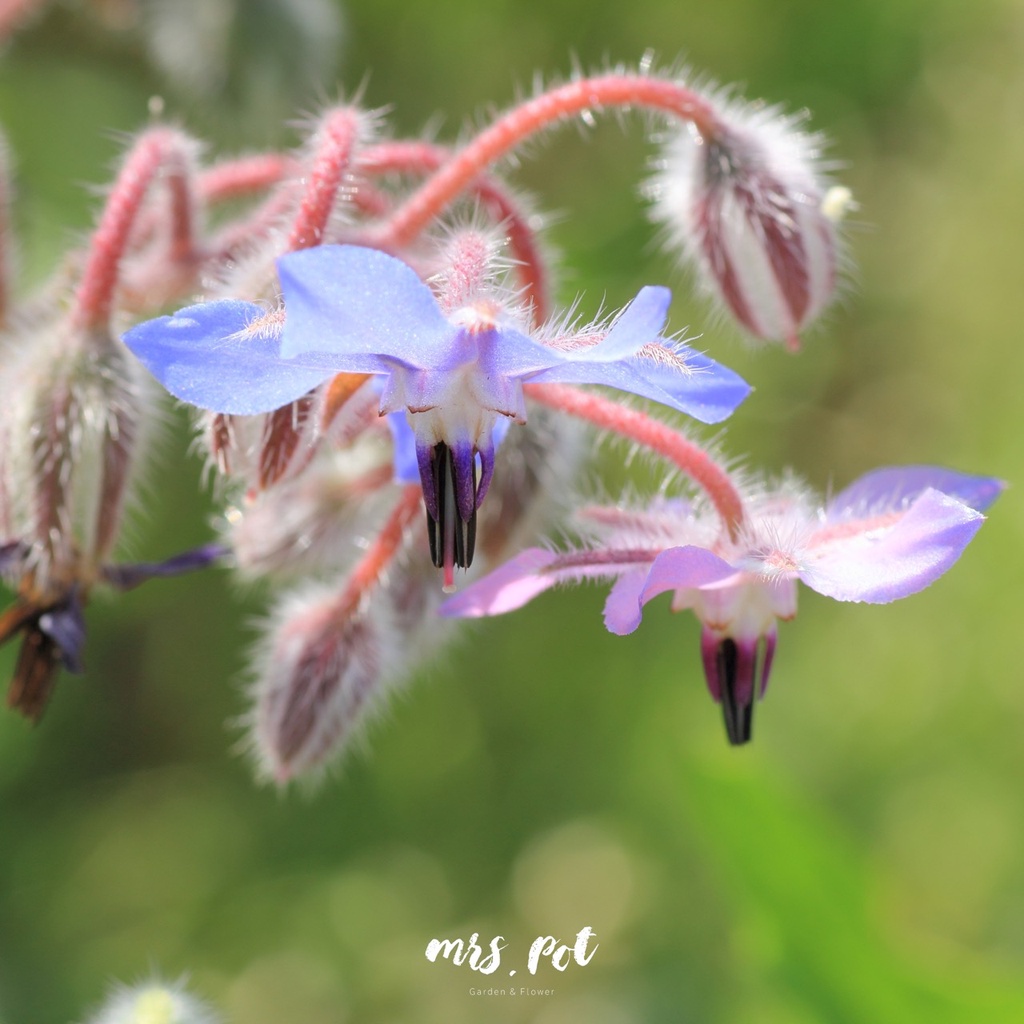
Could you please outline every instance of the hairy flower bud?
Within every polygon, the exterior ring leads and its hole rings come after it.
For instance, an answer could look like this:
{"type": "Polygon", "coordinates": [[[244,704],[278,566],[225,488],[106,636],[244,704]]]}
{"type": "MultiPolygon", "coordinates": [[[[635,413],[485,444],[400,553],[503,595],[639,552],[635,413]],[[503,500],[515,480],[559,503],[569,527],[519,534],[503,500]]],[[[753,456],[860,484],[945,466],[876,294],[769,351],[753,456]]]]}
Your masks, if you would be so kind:
{"type": "MultiPolygon", "coordinates": [[[[408,641],[408,619],[420,620],[429,603],[426,585],[412,581],[410,596],[408,586],[395,592],[402,600],[402,608],[396,608],[381,588],[353,608],[347,586],[341,591],[321,584],[308,586],[285,597],[271,617],[267,634],[255,659],[257,664],[251,716],[252,742],[260,773],[282,784],[325,767],[343,751],[391,690],[402,662],[401,651],[408,641]],[[407,622],[395,622],[398,614],[407,622]]],[[[430,590],[436,590],[435,581],[430,581],[430,590]]]]}
{"type": "Polygon", "coordinates": [[[171,985],[155,981],[129,987],[119,987],[95,1015],[88,1018],[88,1024],[215,1024],[218,1018],[207,1006],[185,991],[181,982],[171,985]]]}
{"type": "Polygon", "coordinates": [[[65,584],[73,577],[88,576],[110,553],[117,539],[139,442],[147,427],[148,384],[127,352],[111,336],[75,330],[64,324],[25,334],[12,341],[0,373],[0,390],[6,397],[0,415],[0,471],[4,526],[9,536],[20,539],[26,547],[26,566],[33,571],[37,590],[65,584]]]}
{"type": "Polygon", "coordinates": [[[820,314],[835,294],[840,253],[837,221],[851,201],[839,202],[823,180],[818,155],[820,139],[797,130],[795,118],[783,116],[778,108],[722,103],[719,120],[699,131],[694,125],[670,139],[651,189],[656,202],[654,216],[666,224],[671,242],[695,268],[701,284],[747,332],[762,340],[784,340],[791,349],[799,348],[799,332],[820,314]]]}

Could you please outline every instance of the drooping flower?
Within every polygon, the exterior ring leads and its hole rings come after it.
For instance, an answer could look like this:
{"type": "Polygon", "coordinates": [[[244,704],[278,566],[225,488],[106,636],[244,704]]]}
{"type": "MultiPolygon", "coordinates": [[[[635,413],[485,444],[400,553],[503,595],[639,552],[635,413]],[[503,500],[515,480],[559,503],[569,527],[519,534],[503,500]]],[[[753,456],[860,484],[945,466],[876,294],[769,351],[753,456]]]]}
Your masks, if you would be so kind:
{"type": "Polygon", "coordinates": [[[828,185],[821,172],[820,137],[798,130],[799,118],[785,116],[777,107],[743,104],[721,96],[717,118],[700,128],[690,124],[671,138],[650,189],[656,201],[654,215],[666,225],[672,243],[695,268],[701,282],[745,331],[762,340],[784,340],[791,349],[798,348],[800,331],[820,314],[835,294],[842,253],[837,222],[851,202],[849,191],[828,185]]]}
{"type": "Polygon", "coordinates": [[[820,507],[792,488],[780,488],[747,498],[745,522],[735,538],[722,531],[717,520],[682,501],[661,501],[642,511],[597,507],[583,510],[579,518],[593,536],[591,545],[568,553],[531,548],[444,603],[441,614],[460,617],[480,617],[514,610],[557,583],[595,577],[615,580],[603,612],[608,631],[624,636],[639,627],[644,606],[661,593],[672,592],[672,610],[692,609],[702,624],[701,653],[707,684],[714,699],[722,704],[729,741],[737,745],[750,740],[753,706],[766,689],[776,642],[776,620],[795,616],[797,580],[836,600],[884,604],[917,592],[939,578],[959,557],[984,520],[982,513],[1003,488],[998,480],[929,467],[879,469],[863,477],[820,507]]]}
{"type": "Polygon", "coordinates": [[[432,291],[407,264],[380,251],[349,245],[327,245],[288,254],[277,261],[285,311],[268,314],[258,305],[227,299],[199,305],[138,325],[125,335],[126,343],[172,394],[207,410],[242,415],[266,412],[290,402],[338,373],[374,374],[381,378],[380,414],[404,410],[413,431],[435,565],[444,566],[448,583],[453,565],[467,567],[474,556],[476,512],[488,489],[494,466],[493,430],[500,417],[519,422],[526,420],[523,382],[602,384],[645,397],[710,423],[724,419],[747,394],[750,388],[733,372],[660,336],[670,298],[668,289],[647,286],[605,331],[542,341],[529,337],[506,313],[499,299],[477,298],[469,305],[444,313],[432,291]]]}

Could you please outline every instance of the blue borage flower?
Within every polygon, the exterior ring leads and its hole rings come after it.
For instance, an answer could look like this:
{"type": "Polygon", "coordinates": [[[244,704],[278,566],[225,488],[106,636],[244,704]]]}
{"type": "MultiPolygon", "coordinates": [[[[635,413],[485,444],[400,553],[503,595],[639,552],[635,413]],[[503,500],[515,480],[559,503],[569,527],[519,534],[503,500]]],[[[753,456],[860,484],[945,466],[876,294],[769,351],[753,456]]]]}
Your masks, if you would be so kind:
{"type": "Polygon", "coordinates": [[[884,604],[914,594],[934,582],[955,563],[986,517],[982,513],[1003,490],[1001,481],[928,466],[882,468],[866,474],[823,506],[783,490],[750,495],[745,503],[748,518],[736,539],[723,534],[713,516],[697,511],[685,501],[658,501],[646,510],[593,507],[580,512],[581,525],[596,536],[589,547],[563,552],[530,548],[441,605],[441,614],[453,617],[481,617],[515,610],[558,583],[594,579],[614,581],[603,612],[607,630],[622,636],[639,627],[645,604],[664,592],[673,593],[672,610],[692,609],[702,624],[701,655],[708,686],[714,700],[722,705],[729,741],[740,745],[751,738],[753,705],[765,692],[776,643],[776,619],[790,620],[796,613],[798,579],[820,594],[842,601],[884,604]]]}
{"type": "Polygon", "coordinates": [[[282,407],[341,371],[381,376],[380,414],[404,410],[415,437],[417,464],[426,506],[433,559],[450,580],[452,566],[469,567],[474,552],[476,511],[488,490],[494,463],[493,429],[500,416],[521,423],[527,418],[522,388],[524,382],[606,385],[644,397],[711,423],[725,419],[749,392],[749,386],[734,373],[707,358],[661,337],[671,293],[666,288],[646,286],[606,330],[544,343],[530,338],[506,318],[499,300],[481,299],[445,315],[432,291],[406,263],[381,251],[349,245],[327,245],[287,254],[277,262],[286,315],[243,301],[220,299],[137,325],[125,335],[125,343],[172,394],[204,409],[227,414],[258,414],[282,407]]]}

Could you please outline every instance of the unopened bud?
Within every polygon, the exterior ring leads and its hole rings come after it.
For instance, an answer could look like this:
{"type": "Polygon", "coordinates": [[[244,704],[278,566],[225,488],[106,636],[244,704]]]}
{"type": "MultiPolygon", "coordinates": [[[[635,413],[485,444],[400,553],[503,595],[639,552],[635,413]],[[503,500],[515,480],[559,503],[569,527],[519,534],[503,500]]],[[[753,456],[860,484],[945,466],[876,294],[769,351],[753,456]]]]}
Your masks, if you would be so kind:
{"type": "Polygon", "coordinates": [[[262,649],[257,656],[257,678],[253,689],[252,742],[261,773],[281,783],[322,768],[340,752],[380,697],[387,643],[378,619],[365,608],[350,608],[345,594],[319,586],[287,597],[272,618],[262,649]]]}
{"type": "Polygon", "coordinates": [[[695,267],[702,284],[746,331],[762,340],[784,340],[791,349],[799,348],[799,333],[827,306],[835,293],[840,255],[837,215],[852,203],[848,191],[830,191],[821,174],[818,157],[819,139],[798,130],[794,118],[787,118],[776,108],[723,103],[719,121],[700,132],[693,127],[670,140],[652,189],[656,201],[655,216],[667,225],[671,241],[695,267]]]}
{"type": "Polygon", "coordinates": [[[78,566],[84,557],[87,577],[110,554],[119,534],[126,493],[132,477],[137,450],[152,404],[146,401],[147,386],[135,362],[113,337],[76,329],[63,323],[13,339],[0,376],[0,391],[6,399],[0,413],[0,472],[5,520],[11,536],[19,538],[27,547],[26,564],[35,574],[35,588],[46,592],[51,581],[60,587],[81,574],[78,566]]]}

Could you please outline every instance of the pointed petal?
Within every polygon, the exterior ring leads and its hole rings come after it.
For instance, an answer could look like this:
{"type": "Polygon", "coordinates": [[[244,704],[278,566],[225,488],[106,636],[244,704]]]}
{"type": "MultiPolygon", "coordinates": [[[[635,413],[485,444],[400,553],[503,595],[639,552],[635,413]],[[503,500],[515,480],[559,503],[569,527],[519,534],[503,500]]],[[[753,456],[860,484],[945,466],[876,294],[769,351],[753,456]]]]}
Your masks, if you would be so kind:
{"type": "Polygon", "coordinates": [[[939,467],[925,466],[884,467],[867,473],[834,497],[828,504],[827,518],[832,521],[903,508],[928,488],[944,493],[979,511],[984,511],[999,495],[1004,488],[1003,482],[994,478],[964,474],[939,467]]]}
{"type": "Polygon", "coordinates": [[[123,590],[129,590],[151,579],[169,577],[207,568],[230,555],[230,549],[224,545],[212,543],[180,553],[159,563],[130,563],[103,567],[102,574],[105,581],[123,590]]]}
{"type": "Polygon", "coordinates": [[[421,481],[420,461],[417,451],[416,438],[404,411],[389,413],[386,418],[392,439],[393,445],[394,479],[396,483],[417,483],[421,481]]]}
{"type": "Polygon", "coordinates": [[[673,350],[665,348],[666,357],[664,361],[641,354],[616,362],[587,362],[584,354],[530,377],[531,382],[550,383],[599,384],[637,395],[667,406],[706,423],[717,423],[728,417],[750,392],[750,386],[734,372],[709,358],[686,349],[673,350]]]}
{"type": "Polygon", "coordinates": [[[810,545],[801,559],[799,577],[813,589],[836,600],[887,603],[917,592],[933,582],[953,565],[979,528],[985,517],[967,505],[930,487],[890,523],[879,525],[877,516],[863,520],[864,529],[844,529],[831,535],[828,526],[819,531],[820,542],[812,536],[810,545]]]}
{"type": "Polygon", "coordinates": [[[665,591],[702,587],[721,582],[736,574],[734,567],[707,549],[693,545],[667,549],[657,556],[646,573],[630,573],[621,577],[612,589],[605,604],[604,617],[606,628],[612,633],[623,635],[633,632],[641,622],[643,605],[665,591]]]}
{"type": "Polygon", "coordinates": [[[429,370],[443,365],[457,331],[443,315],[431,290],[406,263],[378,250],[347,245],[326,245],[285,254],[277,263],[287,316],[280,352],[288,358],[307,352],[330,353],[338,372],[385,372],[387,360],[429,370]]]}
{"type": "Polygon", "coordinates": [[[149,320],[132,328],[124,336],[125,344],[172,395],[201,408],[222,413],[248,415],[270,411],[293,401],[333,375],[309,358],[288,363],[279,357],[279,332],[274,329],[251,329],[256,322],[265,318],[266,311],[255,304],[234,300],[222,300],[187,307],[172,315],[149,320]]]}
{"type": "Polygon", "coordinates": [[[635,355],[643,345],[658,341],[666,321],[668,308],[671,301],[671,290],[660,286],[644,286],[617,318],[605,338],[597,345],[585,352],[589,361],[613,362],[635,355]]]}

